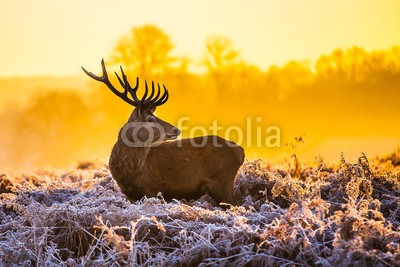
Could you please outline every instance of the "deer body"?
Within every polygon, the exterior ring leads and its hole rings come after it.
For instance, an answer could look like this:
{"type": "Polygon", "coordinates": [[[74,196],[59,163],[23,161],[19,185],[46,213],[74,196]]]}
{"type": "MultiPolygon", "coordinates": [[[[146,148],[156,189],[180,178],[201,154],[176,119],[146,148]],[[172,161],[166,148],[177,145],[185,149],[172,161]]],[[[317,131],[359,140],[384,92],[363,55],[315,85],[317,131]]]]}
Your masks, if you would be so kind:
{"type": "MultiPolygon", "coordinates": [[[[244,151],[240,146],[232,147],[224,146],[216,148],[212,142],[207,142],[205,146],[193,147],[189,139],[162,142],[159,146],[146,148],[135,148],[129,147],[119,138],[112,151],[109,163],[111,173],[125,195],[132,200],[139,199],[144,196],[153,197],[162,192],[165,199],[169,200],[173,198],[180,199],[195,199],[207,193],[217,201],[235,204],[233,193],[233,185],[237,170],[244,161],[244,151]]],[[[219,144],[224,144],[224,140],[216,136],[207,136],[211,140],[217,137],[219,144]]]]}
{"type": "Polygon", "coordinates": [[[116,90],[110,82],[102,59],[103,76],[99,77],[83,69],[89,76],[98,81],[105,83],[113,92],[135,108],[125,126],[121,129],[117,141],[112,150],[109,162],[110,171],[121,190],[131,201],[138,200],[145,196],[154,198],[160,191],[165,199],[195,199],[207,193],[218,202],[237,204],[233,194],[233,186],[236,174],[244,159],[244,149],[232,142],[216,136],[205,136],[185,139],[175,140],[180,133],[179,129],[153,115],[155,108],[165,103],[168,98],[168,92],[164,85],[164,94],[160,95],[160,85],[156,96],[153,82],[151,94],[147,98],[148,90],[146,81],[146,90],[143,97],[139,100],[136,94],[138,86],[138,78],[135,88],[131,87],[122,69],[122,79],[117,75],[118,79],[124,90],[123,92],[116,90]],[[128,91],[132,98],[127,98],[128,91]]]}

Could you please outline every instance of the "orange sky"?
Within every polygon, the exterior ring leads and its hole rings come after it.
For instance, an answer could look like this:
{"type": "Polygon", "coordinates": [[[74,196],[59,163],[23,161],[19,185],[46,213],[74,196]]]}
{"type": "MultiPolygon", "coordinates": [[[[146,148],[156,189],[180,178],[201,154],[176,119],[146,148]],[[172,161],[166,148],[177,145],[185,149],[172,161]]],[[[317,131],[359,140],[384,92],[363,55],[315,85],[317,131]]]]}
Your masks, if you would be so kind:
{"type": "Polygon", "coordinates": [[[80,66],[84,65],[91,69],[96,67],[100,58],[108,56],[119,38],[133,27],[149,23],[157,25],[169,34],[176,47],[175,54],[186,55],[199,60],[203,52],[206,36],[212,34],[221,34],[232,39],[236,47],[241,50],[244,59],[265,69],[272,64],[282,64],[291,59],[314,59],[323,53],[328,53],[337,48],[345,48],[355,45],[368,49],[386,49],[400,44],[400,0],[346,0],[324,1],[317,0],[295,1],[282,0],[272,1],[263,0],[257,1],[208,0],[196,1],[171,0],[167,1],[136,1],[128,0],[110,1],[80,0],[62,1],[47,0],[23,1],[9,1],[1,0],[0,5],[0,37],[0,76],[62,75],[81,74],[80,66]]]}

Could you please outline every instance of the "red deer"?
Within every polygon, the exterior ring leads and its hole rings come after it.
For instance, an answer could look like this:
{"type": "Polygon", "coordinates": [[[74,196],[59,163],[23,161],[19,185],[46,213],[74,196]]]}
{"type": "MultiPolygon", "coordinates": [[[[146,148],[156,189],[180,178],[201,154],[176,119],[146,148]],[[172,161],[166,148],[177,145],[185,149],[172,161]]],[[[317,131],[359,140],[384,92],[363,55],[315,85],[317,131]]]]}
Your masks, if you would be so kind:
{"type": "Polygon", "coordinates": [[[115,94],[127,103],[135,107],[124,127],[120,130],[117,142],[114,146],[109,161],[109,167],[112,175],[122,191],[130,201],[138,200],[145,196],[154,198],[160,191],[165,199],[195,199],[207,193],[218,202],[237,204],[233,192],[233,187],[236,174],[244,159],[244,149],[232,142],[216,136],[206,136],[175,140],[180,134],[179,129],[160,119],[154,115],[155,109],[165,103],[169,96],[167,88],[163,85],[163,91],[157,83],[157,94],[153,82],[150,94],[146,80],[144,96],[139,99],[137,93],[140,78],[136,78],[136,85],[132,88],[122,68],[121,73],[122,78],[115,72],[119,82],[124,90],[120,91],[113,86],[109,79],[106,68],[102,59],[102,76],[97,76],[81,67],[85,73],[95,80],[103,83],[115,94]]]}

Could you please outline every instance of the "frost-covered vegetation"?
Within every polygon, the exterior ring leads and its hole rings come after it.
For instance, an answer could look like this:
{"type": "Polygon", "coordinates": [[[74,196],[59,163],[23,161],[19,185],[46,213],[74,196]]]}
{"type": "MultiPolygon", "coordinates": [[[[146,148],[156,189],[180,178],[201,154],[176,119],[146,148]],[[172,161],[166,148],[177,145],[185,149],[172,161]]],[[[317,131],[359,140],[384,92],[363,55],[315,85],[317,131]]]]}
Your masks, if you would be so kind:
{"type": "Polygon", "coordinates": [[[400,179],[399,152],[370,162],[364,155],[355,163],[346,162],[344,156],[338,166],[328,164],[320,159],[293,170],[284,164],[278,165],[264,163],[260,160],[246,161],[240,170],[235,186],[235,196],[243,201],[241,206],[220,208],[208,195],[194,201],[177,200],[170,202],[164,201],[161,195],[157,198],[146,198],[134,203],[127,202],[112,178],[106,165],[98,162],[81,162],[76,169],[65,171],[45,170],[13,177],[1,174],[0,245],[0,262],[2,266],[123,266],[127,265],[156,266],[322,266],[400,266],[400,179]]]}

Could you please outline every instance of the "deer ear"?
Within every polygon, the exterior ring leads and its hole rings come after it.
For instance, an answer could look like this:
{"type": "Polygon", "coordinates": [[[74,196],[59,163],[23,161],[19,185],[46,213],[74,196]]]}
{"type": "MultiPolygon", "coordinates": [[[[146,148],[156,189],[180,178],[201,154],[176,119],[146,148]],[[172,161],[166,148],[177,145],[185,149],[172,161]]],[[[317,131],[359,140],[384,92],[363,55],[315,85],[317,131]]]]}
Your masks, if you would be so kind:
{"type": "Polygon", "coordinates": [[[154,107],[150,109],[150,112],[153,113],[155,112],[156,108],[157,107],[154,107]]]}

